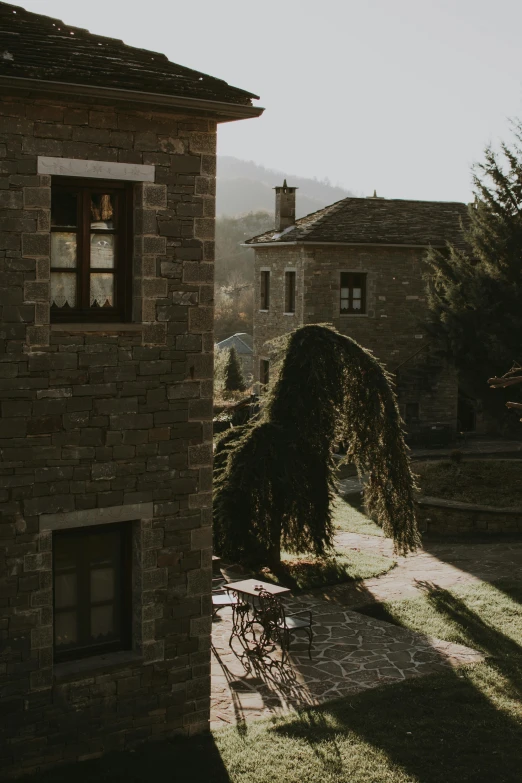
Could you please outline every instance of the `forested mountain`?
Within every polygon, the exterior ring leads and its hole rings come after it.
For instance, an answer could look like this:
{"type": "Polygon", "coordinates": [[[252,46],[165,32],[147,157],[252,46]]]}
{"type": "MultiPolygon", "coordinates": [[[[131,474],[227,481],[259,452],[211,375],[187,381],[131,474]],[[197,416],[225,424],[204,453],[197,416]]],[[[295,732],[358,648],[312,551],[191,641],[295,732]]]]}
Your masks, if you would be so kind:
{"type": "Polygon", "coordinates": [[[266,168],[251,161],[245,161],[229,156],[219,156],[217,164],[217,216],[229,216],[264,210],[273,214],[275,198],[273,187],[281,185],[286,177],[289,186],[298,187],[296,207],[297,217],[301,217],[348,196],[354,194],[339,187],[333,186],[326,180],[320,181],[266,168]]]}
{"type": "Polygon", "coordinates": [[[221,216],[216,221],[215,299],[215,338],[219,341],[237,332],[246,332],[252,335],[253,292],[254,250],[240,246],[247,239],[265,231],[273,226],[274,219],[273,212],[257,211],[235,217],[221,216]]]}

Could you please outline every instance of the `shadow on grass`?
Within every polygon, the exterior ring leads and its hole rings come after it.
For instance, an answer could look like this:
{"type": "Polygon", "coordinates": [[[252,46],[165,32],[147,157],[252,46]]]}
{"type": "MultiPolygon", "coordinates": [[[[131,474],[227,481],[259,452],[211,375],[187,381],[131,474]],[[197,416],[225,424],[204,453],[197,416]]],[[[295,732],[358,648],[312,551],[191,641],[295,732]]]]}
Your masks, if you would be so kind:
{"type": "Polygon", "coordinates": [[[154,781],[165,783],[232,783],[213,738],[210,733],[189,738],[181,737],[141,746],[133,752],[118,752],[107,754],[103,758],[57,767],[38,775],[24,778],[25,783],[92,783],[147,783],[154,781]]]}
{"type": "MultiPolygon", "coordinates": [[[[487,663],[467,669],[453,670],[366,692],[345,700],[329,704],[321,710],[305,711],[293,720],[272,728],[279,734],[302,739],[311,745],[320,759],[326,748],[334,748],[324,769],[329,772],[333,763],[338,765],[337,774],[342,778],[339,743],[364,741],[385,753],[390,762],[421,783],[519,783],[522,778],[522,724],[507,711],[522,695],[522,648],[514,641],[483,620],[459,598],[445,590],[424,583],[423,589],[433,609],[459,628],[463,641],[473,648],[482,650],[488,657],[487,663]]],[[[372,606],[364,607],[365,614],[402,625],[384,607],[372,606]]]]}
{"type": "MultiPolygon", "coordinates": [[[[464,601],[447,590],[439,588],[428,583],[421,583],[422,589],[433,609],[438,612],[459,629],[463,643],[475,649],[480,650],[487,656],[491,666],[508,681],[512,690],[522,697],[522,647],[512,639],[482,619],[478,614],[468,607],[464,601]]],[[[522,591],[515,586],[511,586],[511,592],[516,601],[520,601],[522,591]]],[[[505,591],[508,596],[509,587],[505,584],[505,591]]]]}

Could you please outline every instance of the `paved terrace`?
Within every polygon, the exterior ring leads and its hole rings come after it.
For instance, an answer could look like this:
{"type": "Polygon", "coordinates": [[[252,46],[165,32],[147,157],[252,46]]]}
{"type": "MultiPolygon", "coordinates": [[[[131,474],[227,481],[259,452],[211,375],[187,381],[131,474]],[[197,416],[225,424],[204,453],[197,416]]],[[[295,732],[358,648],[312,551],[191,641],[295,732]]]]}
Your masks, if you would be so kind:
{"type": "Polygon", "coordinates": [[[249,721],[279,714],[289,710],[321,703],[374,687],[439,671],[445,667],[481,661],[480,654],[466,647],[423,636],[381,621],[369,618],[331,602],[327,598],[308,595],[284,601],[289,613],[304,609],[312,609],[314,622],[314,648],[311,662],[308,656],[306,634],[294,637],[289,660],[284,666],[278,649],[261,661],[247,654],[236,638],[231,649],[229,642],[232,626],[230,609],[222,610],[220,619],[213,624],[212,690],[211,729],[236,724],[240,727],[249,721]]]}
{"type": "MultiPolygon", "coordinates": [[[[481,540],[425,540],[423,549],[413,555],[397,558],[397,566],[385,575],[356,583],[347,583],[286,601],[289,612],[305,609],[312,609],[315,625],[313,660],[308,659],[305,633],[294,640],[289,663],[282,667],[279,654],[273,653],[263,664],[246,656],[236,640],[230,649],[231,609],[222,610],[220,619],[213,624],[212,701],[211,726],[215,728],[229,724],[241,725],[250,720],[271,716],[295,708],[320,703],[366,689],[437,671],[444,667],[476,662],[481,659],[480,654],[465,647],[422,636],[398,627],[354,612],[349,608],[366,602],[398,599],[416,595],[426,581],[442,588],[485,581],[491,582],[506,576],[522,578],[522,542],[520,538],[495,537],[481,540]]],[[[382,537],[340,532],[336,538],[343,551],[355,548],[392,556],[393,543],[382,537]]]]}

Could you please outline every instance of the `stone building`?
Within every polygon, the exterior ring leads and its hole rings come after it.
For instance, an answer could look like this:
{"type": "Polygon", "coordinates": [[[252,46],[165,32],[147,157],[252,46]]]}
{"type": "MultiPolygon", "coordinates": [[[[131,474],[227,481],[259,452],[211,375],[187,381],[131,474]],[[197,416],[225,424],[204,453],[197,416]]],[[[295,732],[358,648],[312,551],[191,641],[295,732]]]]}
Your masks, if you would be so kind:
{"type": "Polygon", "coordinates": [[[210,687],[213,286],[216,148],[216,123],[258,116],[263,110],[252,105],[253,95],[210,76],[170,63],[165,56],[133,47],[0,2],[0,208],[0,500],[1,504],[0,615],[0,778],[10,777],[68,760],[88,758],[157,738],[199,731],[208,727],[210,687]]]}
{"type": "Polygon", "coordinates": [[[248,240],[246,244],[255,250],[254,339],[254,378],[265,385],[270,376],[270,352],[265,342],[305,324],[328,323],[373,351],[395,377],[401,411],[412,439],[435,442],[439,437],[450,438],[457,428],[458,406],[458,386],[455,370],[432,351],[421,326],[425,303],[424,257],[429,246],[445,247],[448,240],[461,248],[465,245],[462,228],[468,217],[466,204],[383,199],[376,196],[368,198],[347,198],[295,221],[296,189],[285,184],[276,188],[275,229],[248,240]]]}

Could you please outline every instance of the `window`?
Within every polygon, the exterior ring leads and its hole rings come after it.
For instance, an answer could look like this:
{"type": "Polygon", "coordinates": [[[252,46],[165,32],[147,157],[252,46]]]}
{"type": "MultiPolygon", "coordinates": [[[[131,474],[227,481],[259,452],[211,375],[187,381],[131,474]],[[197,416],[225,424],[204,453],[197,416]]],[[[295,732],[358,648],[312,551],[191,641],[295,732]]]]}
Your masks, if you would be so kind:
{"type": "Polygon", "coordinates": [[[130,525],[123,523],[53,532],[54,655],[56,662],[100,654],[104,652],[131,648],[131,608],[130,525]]]}
{"type": "Polygon", "coordinates": [[[269,382],[269,360],[261,359],[260,362],[260,384],[263,386],[267,386],[269,382]]]}
{"type": "Polygon", "coordinates": [[[342,272],[340,276],[340,314],[350,313],[363,314],[366,312],[366,275],[362,274],[348,273],[342,272]]]}
{"type": "Polygon", "coordinates": [[[295,313],[296,289],[296,271],[285,271],[285,313],[295,313]]]}
{"type": "Polygon", "coordinates": [[[113,183],[96,180],[71,180],[67,182],[53,180],[51,210],[51,321],[93,321],[128,320],[130,316],[131,288],[131,261],[132,245],[131,224],[132,192],[128,183],[113,183]]]}
{"type": "Polygon", "coordinates": [[[261,283],[260,310],[268,310],[270,302],[270,271],[261,271],[261,283]]]}

